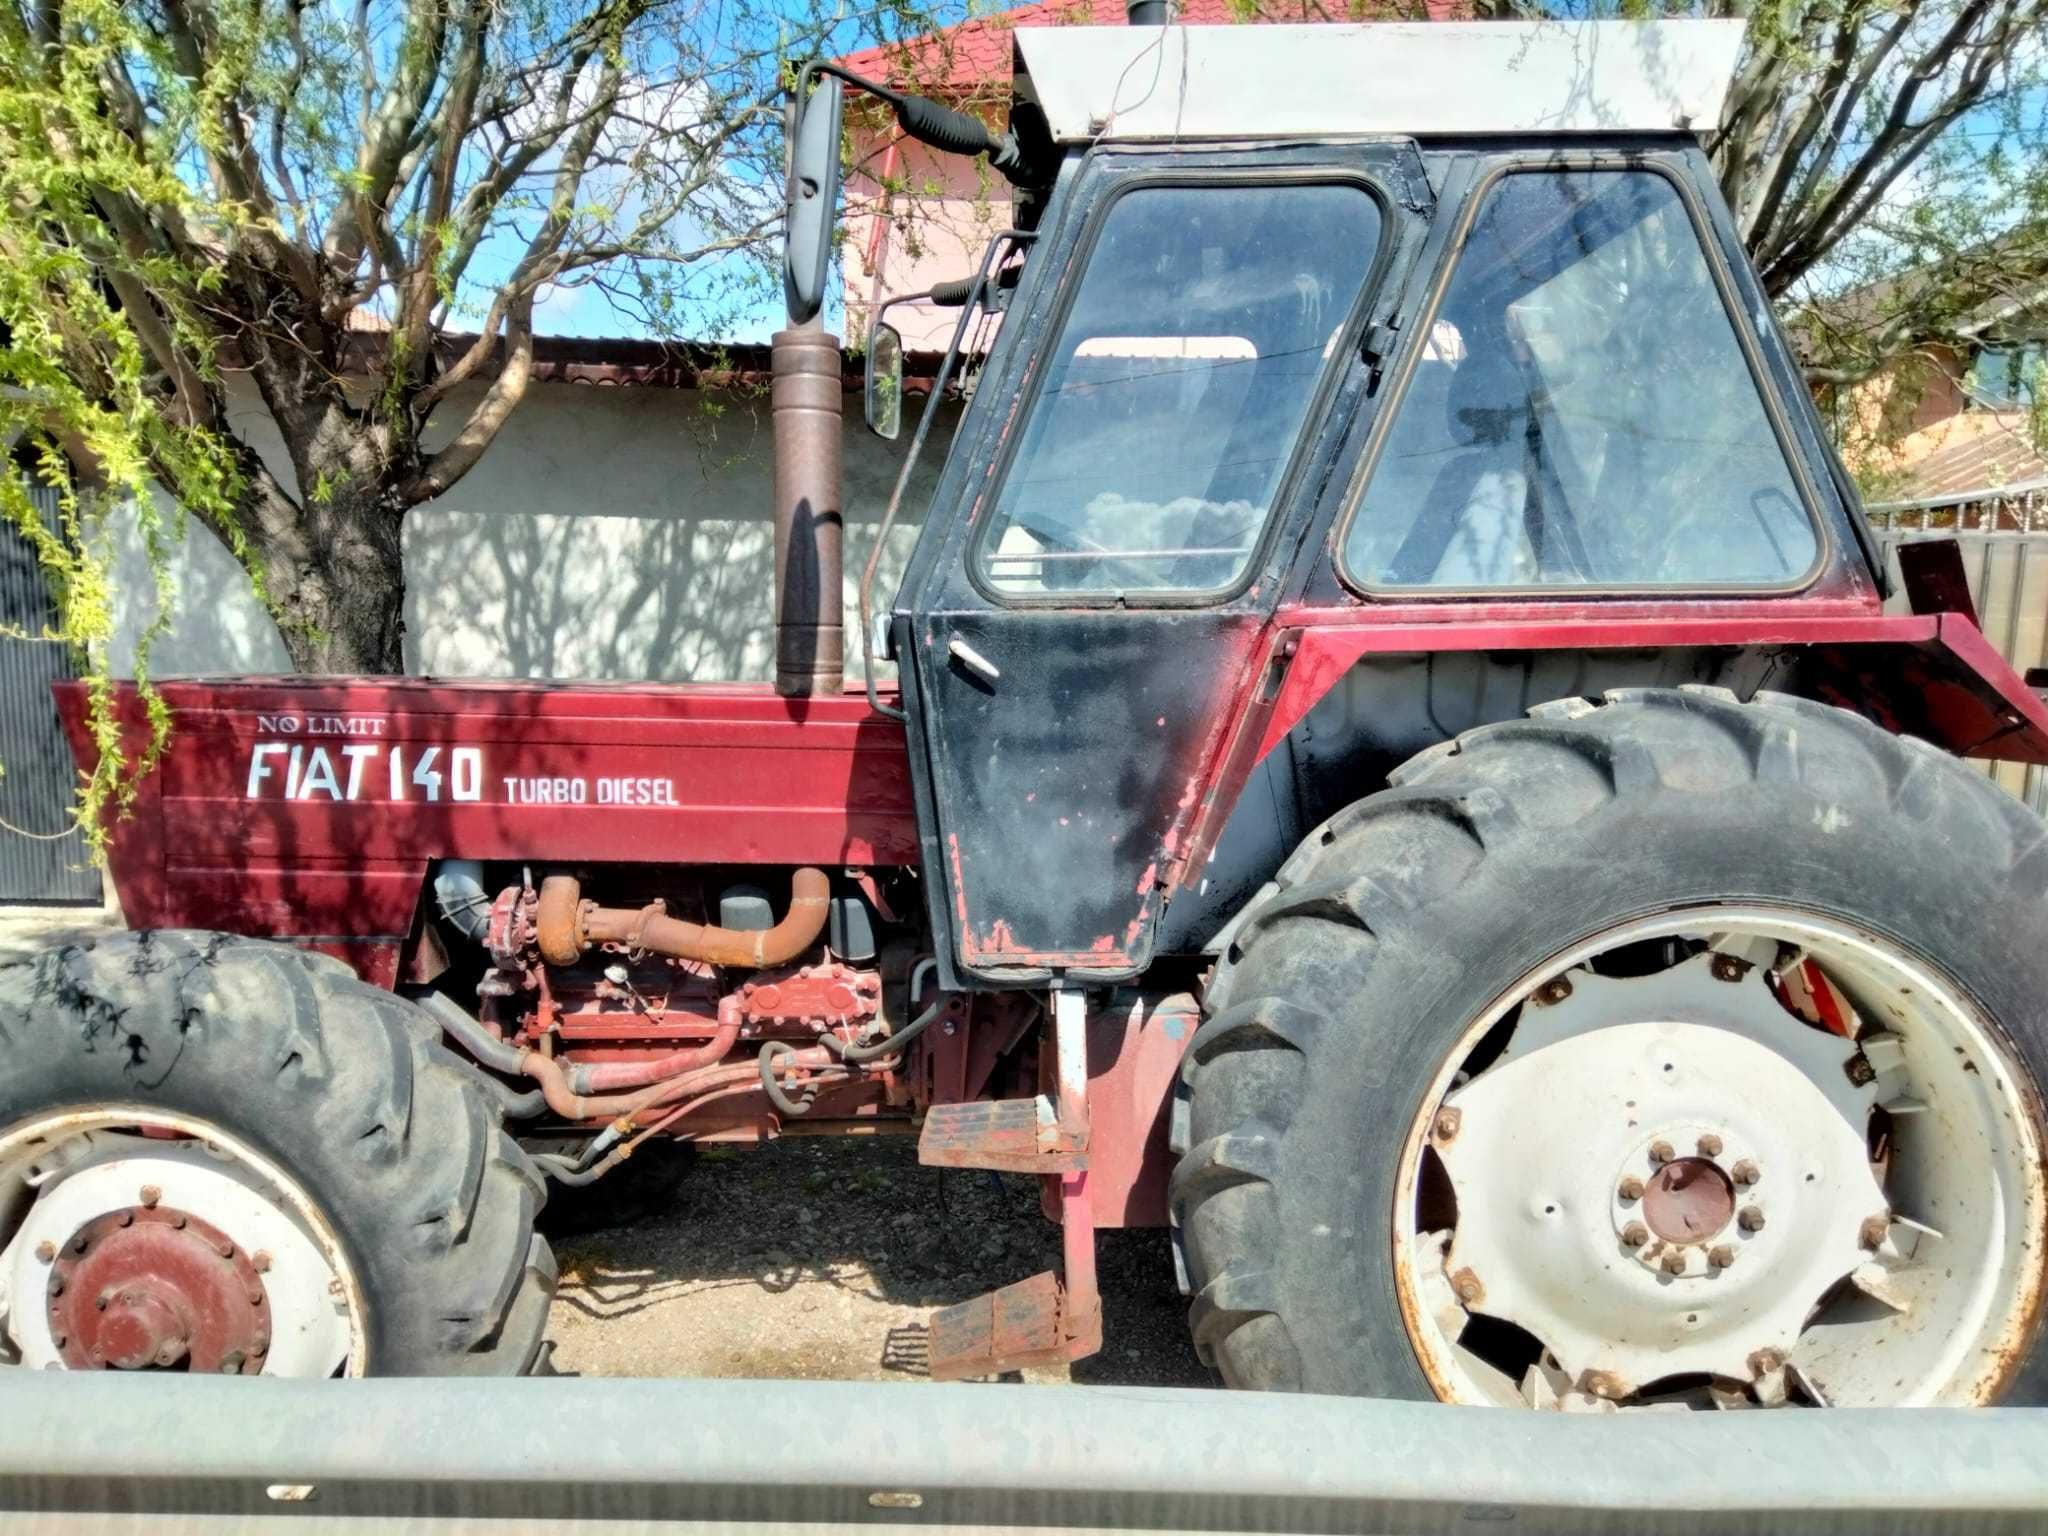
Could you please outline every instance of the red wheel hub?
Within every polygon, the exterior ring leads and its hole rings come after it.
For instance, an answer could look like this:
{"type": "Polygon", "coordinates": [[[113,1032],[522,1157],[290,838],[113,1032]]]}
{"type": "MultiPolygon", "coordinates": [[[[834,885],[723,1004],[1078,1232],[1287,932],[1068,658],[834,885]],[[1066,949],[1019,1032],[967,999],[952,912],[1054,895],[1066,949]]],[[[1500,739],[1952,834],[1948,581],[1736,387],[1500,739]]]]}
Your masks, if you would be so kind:
{"type": "Polygon", "coordinates": [[[53,1262],[48,1291],[50,1325],[56,1346],[69,1369],[173,1369],[230,1374],[259,1372],[272,1335],[270,1311],[263,1284],[252,1258],[216,1227],[191,1214],[161,1205],[112,1211],[78,1228],[53,1262]]]}

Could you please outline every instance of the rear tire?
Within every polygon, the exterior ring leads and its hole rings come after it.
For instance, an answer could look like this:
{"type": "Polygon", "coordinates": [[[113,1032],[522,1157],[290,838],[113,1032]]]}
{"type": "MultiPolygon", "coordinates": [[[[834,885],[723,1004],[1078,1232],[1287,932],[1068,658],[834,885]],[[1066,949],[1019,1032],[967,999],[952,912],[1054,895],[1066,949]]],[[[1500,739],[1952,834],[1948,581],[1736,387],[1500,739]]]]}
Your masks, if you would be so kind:
{"type": "MultiPolygon", "coordinates": [[[[1743,704],[1721,689],[1633,690],[1541,707],[1528,719],[1482,728],[1410,761],[1386,789],[1340,812],[1301,844],[1234,938],[1206,998],[1207,1020],[1188,1051],[1174,1125],[1180,1161],[1171,1186],[1198,1351],[1235,1387],[1422,1398],[1438,1395],[1420,1361],[1392,1260],[1406,1190],[1398,1171],[1443,1089],[1449,1056],[1476,1019],[1579,945],[1661,913],[1738,904],[1824,918],[1875,936],[1946,978],[1990,1021],[2038,1132],[2040,1082],[2048,1079],[2048,827],[1987,780],[1938,750],[1811,701],[1767,694],[1743,704]]],[[[2034,1320],[2016,1326],[2003,1398],[2014,1403],[2048,1401],[2048,1372],[2034,1320]]],[[[2039,1225],[2018,1240],[2040,1253],[2039,1225]]]]}
{"type": "MultiPolygon", "coordinates": [[[[137,1124],[209,1126],[270,1164],[297,1188],[337,1244],[359,1300],[348,1369],[379,1375],[514,1375],[536,1368],[556,1267],[533,1222],[546,1194],[537,1169],[504,1131],[476,1072],[442,1047],[433,1020],[388,992],[366,985],[339,961],[277,944],[204,933],[143,932],[55,950],[0,970],[0,1144],[65,1112],[134,1111],[137,1124]]],[[[18,1185],[12,1205],[0,1190],[0,1250],[30,1210],[18,1185]]]]}

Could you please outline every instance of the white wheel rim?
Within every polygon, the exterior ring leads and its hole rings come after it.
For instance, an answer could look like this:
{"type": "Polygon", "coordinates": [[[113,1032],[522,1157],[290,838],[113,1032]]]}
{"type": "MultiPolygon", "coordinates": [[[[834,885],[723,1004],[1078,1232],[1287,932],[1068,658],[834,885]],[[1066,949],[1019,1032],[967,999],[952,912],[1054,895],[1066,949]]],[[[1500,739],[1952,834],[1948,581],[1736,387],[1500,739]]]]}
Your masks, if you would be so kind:
{"type": "Polygon", "coordinates": [[[1613,929],[1547,964],[1481,1014],[1448,1055],[1403,1144],[1394,1216],[1394,1276],[1405,1323],[1430,1385],[1447,1401],[1595,1410],[1677,1398],[1697,1406],[1972,1404],[1995,1400],[2032,1336],[2048,1222],[2039,1097],[1997,1031],[1951,983],[1897,945],[1825,918],[1765,908],[1708,907],[1613,929]],[[1861,1017],[1855,1042],[1801,1021],[1765,982],[1810,959],[1861,1017]],[[1710,946],[1649,976],[1603,977],[1592,961],[1655,939],[1710,946]],[[1885,1131],[1886,1158],[1872,1163],[1872,1130],[1885,1131]],[[1496,1027],[1514,1020],[1504,1050],[1496,1027]]]}
{"type": "Polygon", "coordinates": [[[149,1107],[116,1105],[52,1113],[19,1123],[0,1137],[0,1358],[29,1369],[68,1369],[45,1302],[53,1271],[52,1255],[97,1218],[147,1205],[188,1212],[231,1238],[257,1264],[270,1320],[262,1374],[288,1376],[362,1375],[368,1355],[361,1285],[333,1228],[296,1180],[245,1142],[209,1122],[149,1107]],[[142,1129],[174,1135],[144,1137],[142,1129]]]}

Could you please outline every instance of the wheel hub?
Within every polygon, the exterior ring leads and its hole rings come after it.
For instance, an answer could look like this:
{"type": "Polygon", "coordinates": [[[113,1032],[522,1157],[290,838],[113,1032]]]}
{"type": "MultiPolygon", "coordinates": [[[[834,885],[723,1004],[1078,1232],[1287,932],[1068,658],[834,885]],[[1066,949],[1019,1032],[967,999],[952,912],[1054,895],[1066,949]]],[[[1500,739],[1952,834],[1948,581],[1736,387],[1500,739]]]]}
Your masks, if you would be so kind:
{"type": "Polygon", "coordinates": [[[1691,961],[1655,978],[1615,979],[1574,972],[1571,989],[1519,1030],[1510,1052],[1444,1100],[1456,1134],[1434,1140],[1457,1201],[1457,1226],[1442,1266],[1464,1308],[1515,1323],[1537,1338],[1579,1390],[1619,1397],[1665,1377],[1700,1374],[1751,1381],[1788,1355],[1816,1301],[1869,1257],[1862,1225],[1886,1209],[1864,1137],[1874,1090],[1844,1073],[1855,1044],[1799,1026],[1753,972],[1733,981],[1691,961]]]}
{"type": "Polygon", "coordinates": [[[1665,1162],[1650,1179],[1642,1199],[1643,1217],[1653,1236],[1678,1244],[1702,1242],[1720,1233],[1735,1216],[1734,1182],[1715,1162],[1703,1157],[1689,1157],[1665,1162]]]}
{"type": "Polygon", "coordinates": [[[260,1371],[271,1340],[269,1300],[252,1259],[218,1229],[191,1213],[159,1205],[129,1207],[103,1214],[79,1227],[53,1261],[47,1287],[50,1331],[65,1365],[72,1369],[167,1369],[183,1365],[195,1372],[235,1374],[260,1371]]]}

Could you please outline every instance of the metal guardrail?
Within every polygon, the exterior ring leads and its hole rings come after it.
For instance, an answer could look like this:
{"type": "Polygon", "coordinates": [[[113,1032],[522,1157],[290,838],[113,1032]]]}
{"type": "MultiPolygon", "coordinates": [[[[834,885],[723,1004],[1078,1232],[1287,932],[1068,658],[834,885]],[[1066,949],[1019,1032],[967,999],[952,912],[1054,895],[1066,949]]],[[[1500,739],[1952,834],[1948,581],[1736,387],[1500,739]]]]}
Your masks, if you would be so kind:
{"type": "Polygon", "coordinates": [[[0,1522],[47,1532],[267,1529],[286,1520],[340,1529],[531,1530],[566,1521],[638,1521],[638,1528],[905,1527],[1341,1532],[1512,1532],[1515,1536],[1798,1531],[1984,1536],[2041,1529],[2048,1518],[2048,1410],[1801,1410],[1565,1416],[1349,1399],[1144,1389],[767,1382],[398,1380],[338,1383],[0,1372],[0,1522]]]}

